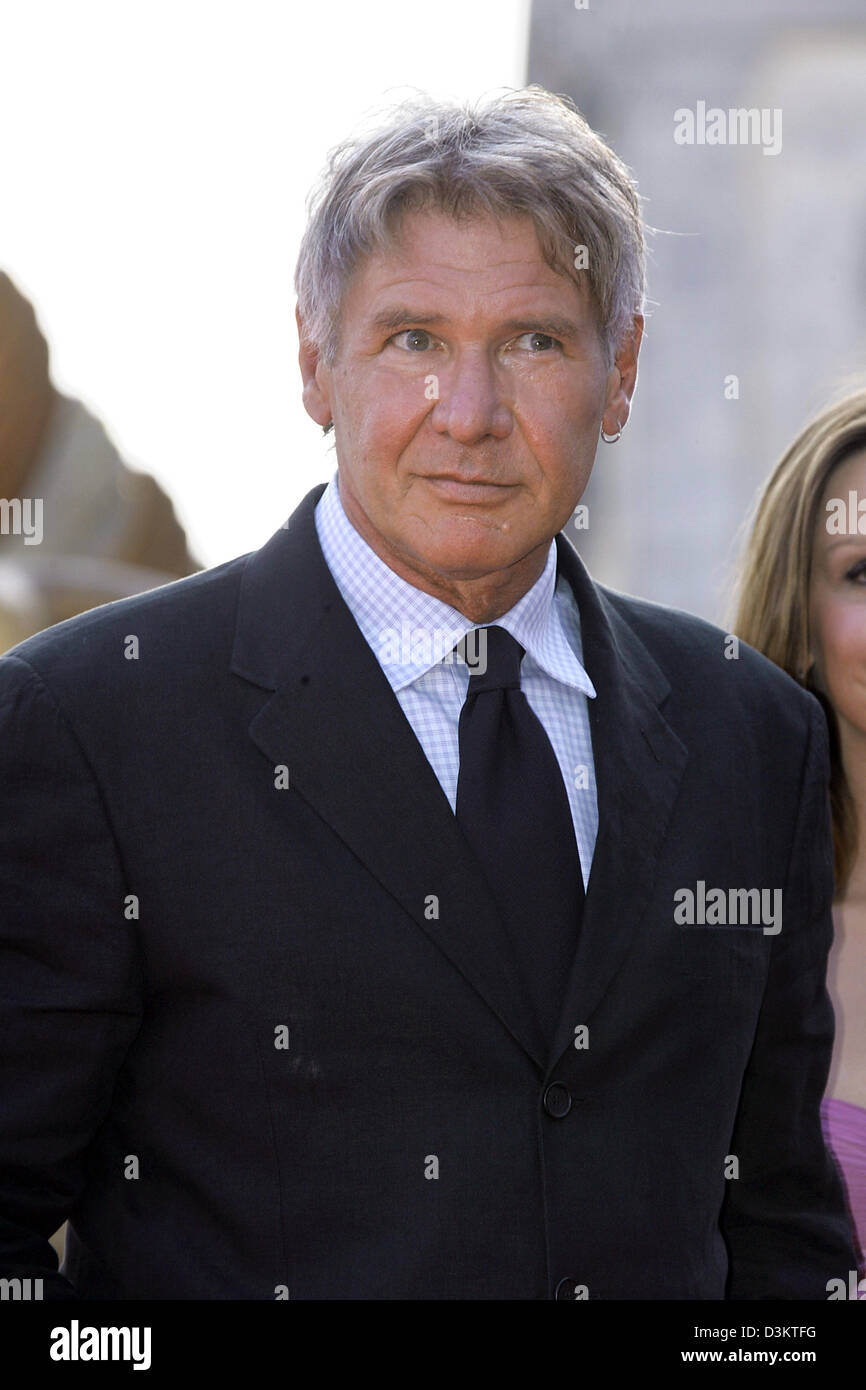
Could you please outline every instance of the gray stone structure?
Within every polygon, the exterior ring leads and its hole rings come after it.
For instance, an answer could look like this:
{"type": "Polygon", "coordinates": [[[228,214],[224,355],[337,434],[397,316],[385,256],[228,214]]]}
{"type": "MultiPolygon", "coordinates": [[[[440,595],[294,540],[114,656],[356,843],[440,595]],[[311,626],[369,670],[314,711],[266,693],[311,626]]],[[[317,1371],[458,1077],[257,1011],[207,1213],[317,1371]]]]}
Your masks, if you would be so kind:
{"type": "Polygon", "coordinates": [[[680,0],[589,0],[585,8],[565,0],[533,0],[527,79],[569,96],[635,171],[650,226],[649,316],[632,419],[617,445],[601,445],[585,501],[590,527],[574,536],[595,578],[722,623],[742,526],[761,483],[798,430],[827,400],[866,381],[866,3],[862,0],[727,0],[722,5],[680,0]],[[763,143],[744,143],[759,129],[726,119],[729,110],[766,111],[763,143]],[[695,113],[695,144],[677,143],[687,132],[683,110],[695,113]],[[780,110],[781,148],[770,154],[773,113],[780,110]],[[723,110],[726,129],[709,113],[723,110]]]}

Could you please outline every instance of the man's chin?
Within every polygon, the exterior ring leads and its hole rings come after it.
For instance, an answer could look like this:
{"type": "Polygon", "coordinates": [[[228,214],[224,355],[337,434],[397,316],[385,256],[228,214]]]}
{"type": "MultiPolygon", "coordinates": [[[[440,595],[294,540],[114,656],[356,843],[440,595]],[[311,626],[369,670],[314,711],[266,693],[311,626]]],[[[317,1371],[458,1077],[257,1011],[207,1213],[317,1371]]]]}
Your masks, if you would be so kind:
{"type": "Polygon", "coordinates": [[[427,572],[450,582],[468,582],[482,580],[486,577],[503,574],[524,557],[526,550],[517,548],[511,539],[499,545],[482,544],[482,538],[469,539],[463,538],[460,543],[427,548],[416,558],[427,572]]]}

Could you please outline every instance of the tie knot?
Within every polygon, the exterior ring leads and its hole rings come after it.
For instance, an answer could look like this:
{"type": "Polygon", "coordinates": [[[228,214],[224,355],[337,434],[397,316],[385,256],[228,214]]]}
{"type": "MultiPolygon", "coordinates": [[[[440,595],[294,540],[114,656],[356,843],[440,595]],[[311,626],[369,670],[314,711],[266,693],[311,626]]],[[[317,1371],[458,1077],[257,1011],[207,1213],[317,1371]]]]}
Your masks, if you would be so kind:
{"type": "Polygon", "coordinates": [[[462,640],[457,649],[467,664],[470,674],[467,696],[481,693],[485,691],[520,687],[520,666],[525,650],[510,633],[500,626],[490,626],[477,630],[462,640]]]}

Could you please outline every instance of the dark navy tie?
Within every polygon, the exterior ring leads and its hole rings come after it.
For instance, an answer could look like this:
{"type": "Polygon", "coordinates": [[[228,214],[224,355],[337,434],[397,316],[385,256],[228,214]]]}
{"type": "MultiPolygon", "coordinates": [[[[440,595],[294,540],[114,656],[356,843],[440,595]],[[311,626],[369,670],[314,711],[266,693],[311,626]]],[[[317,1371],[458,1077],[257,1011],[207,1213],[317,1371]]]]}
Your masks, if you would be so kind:
{"type": "Polygon", "coordinates": [[[478,673],[471,675],[459,722],[459,772],[455,815],[485,874],[511,940],[512,948],[548,1043],[552,1044],[577,943],[584,902],[584,887],[571,810],[560,768],[546,732],[520,688],[520,666],[525,650],[503,627],[491,626],[474,635],[477,645],[457,647],[472,671],[476,652],[478,673]]]}

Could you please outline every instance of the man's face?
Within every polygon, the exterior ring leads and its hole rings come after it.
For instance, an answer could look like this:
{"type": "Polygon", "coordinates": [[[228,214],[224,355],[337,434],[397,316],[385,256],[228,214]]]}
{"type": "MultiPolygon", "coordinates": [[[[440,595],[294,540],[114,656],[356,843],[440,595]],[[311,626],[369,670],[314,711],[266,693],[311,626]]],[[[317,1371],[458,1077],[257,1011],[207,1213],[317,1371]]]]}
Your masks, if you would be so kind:
{"type": "Polygon", "coordinates": [[[441,213],[417,212],[404,216],[398,248],[367,258],[357,269],[343,298],[339,352],[331,369],[313,358],[305,371],[307,409],[322,425],[333,417],[341,496],[350,520],[382,558],[409,581],[452,602],[468,592],[527,588],[541,570],[551,538],[567,523],[590,478],[603,415],[609,433],[625,423],[636,370],[637,328],[632,360],[608,369],[588,293],[545,264],[531,220],[519,217],[500,224],[484,216],[459,224],[441,213]]]}

